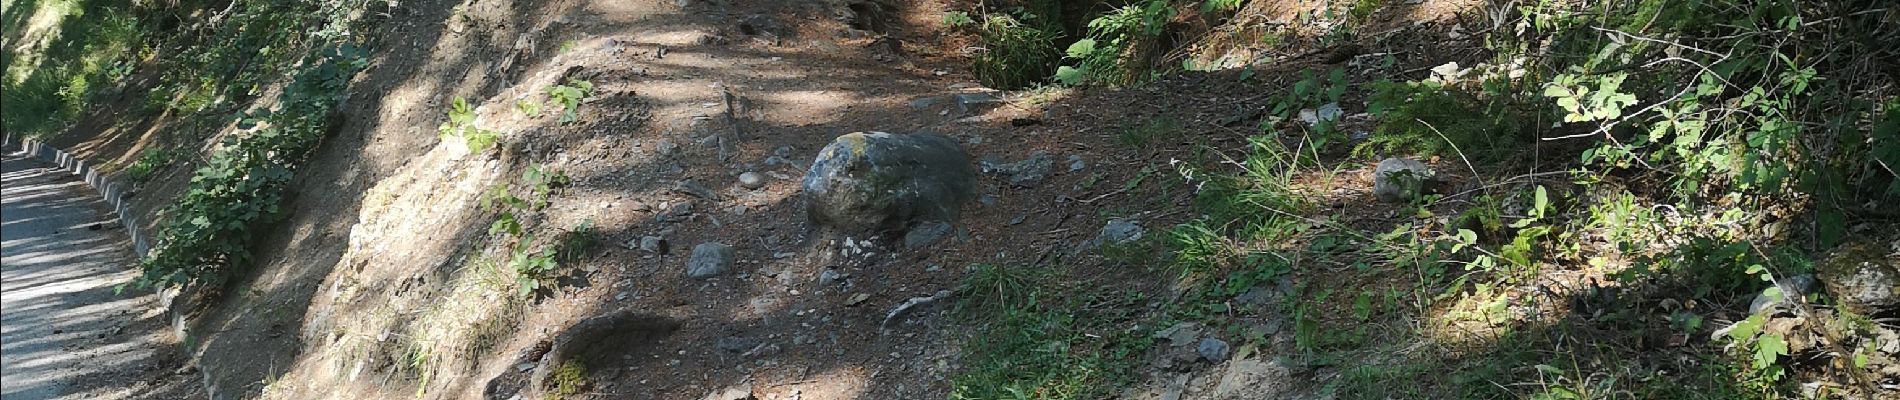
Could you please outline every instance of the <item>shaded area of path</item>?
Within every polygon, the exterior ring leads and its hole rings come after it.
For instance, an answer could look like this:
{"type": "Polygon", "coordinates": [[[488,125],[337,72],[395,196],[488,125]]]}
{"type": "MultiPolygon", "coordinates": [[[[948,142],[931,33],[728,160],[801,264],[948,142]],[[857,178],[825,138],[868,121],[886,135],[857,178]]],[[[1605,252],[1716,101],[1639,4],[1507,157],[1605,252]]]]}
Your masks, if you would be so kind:
{"type": "Polygon", "coordinates": [[[0,398],[14,400],[85,398],[123,399],[146,398],[193,398],[188,376],[175,374],[177,358],[154,293],[148,290],[128,290],[121,295],[115,288],[137,276],[130,242],[103,200],[77,176],[9,150],[0,163],[0,398]]]}

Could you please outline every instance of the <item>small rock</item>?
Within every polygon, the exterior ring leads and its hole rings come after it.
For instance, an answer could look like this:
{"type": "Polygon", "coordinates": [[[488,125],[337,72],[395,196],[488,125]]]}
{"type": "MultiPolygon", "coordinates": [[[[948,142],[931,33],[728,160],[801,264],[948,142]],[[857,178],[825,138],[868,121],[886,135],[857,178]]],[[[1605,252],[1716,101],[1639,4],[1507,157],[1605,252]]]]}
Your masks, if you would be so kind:
{"type": "Polygon", "coordinates": [[[1086,164],[1082,158],[1078,155],[1069,155],[1067,159],[1069,164],[1069,172],[1072,173],[1079,172],[1086,168],[1086,164]]]}
{"type": "Polygon", "coordinates": [[[760,344],[760,340],[734,336],[730,336],[717,339],[714,345],[715,349],[731,353],[742,353],[750,350],[756,347],[760,344]]]}
{"type": "Polygon", "coordinates": [[[868,299],[871,295],[864,293],[860,293],[854,295],[847,299],[845,303],[846,306],[855,306],[863,302],[868,299]]]}
{"type": "Polygon", "coordinates": [[[1183,322],[1157,332],[1152,336],[1155,338],[1161,338],[1166,339],[1174,346],[1183,346],[1193,341],[1196,337],[1200,336],[1201,329],[1199,324],[1191,322],[1183,322]]]}
{"type": "Polygon", "coordinates": [[[936,221],[926,222],[910,229],[906,234],[904,240],[906,248],[916,250],[927,246],[934,243],[953,231],[953,227],[947,223],[936,221]]]}
{"type": "Polygon", "coordinates": [[[1299,116],[1302,121],[1309,125],[1317,125],[1324,122],[1336,121],[1344,114],[1337,103],[1328,103],[1321,106],[1317,109],[1309,109],[1301,110],[1299,116]]]}
{"type": "Polygon", "coordinates": [[[756,172],[746,172],[739,175],[738,180],[741,186],[747,189],[759,189],[765,185],[765,178],[763,175],[756,172]]]}
{"type": "Polygon", "coordinates": [[[668,205],[663,212],[656,214],[655,219],[660,222],[671,222],[684,220],[692,214],[693,206],[692,202],[688,201],[668,205]]]}
{"type": "Polygon", "coordinates": [[[702,279],[711,277],[727,271],[734,262],[735,252],[731,246],[716,242],[709,242],[696,245],[687,265],[687,276],[696,279],[702,279]]]}
{"type": "Polygon", "coordinates": [[[1027,158],[1021,161],[1005,163],[993,158],[982,162],[982,168],[984,172],[1004,177],[1015,187],[1032,187],[1049,176],[1054,164],[1054,157],[1046,152],[1042,151],[1036,151],[1027,158]]]}
{"type": "Polygon", "coordinates": [[[816,282],[818,286],[823,287],[829,286],[840,281],[844,277],[833,269],[827,269],[820,272],[816,282]]]}
{"type": "Polygon", "coordinates": [[[1026,214],[1019,214],[1011,219],[1008,223],[1008,225],[1017,225],[1022,223],[1026,220],[1027,216],[1026,214]]]}
{"type": "Polygon", "coordinates": [[[1006,102],[993,91],[983,91],[972,93],[961,93],[954,96],[959,112],[965,115],[970,115],[979,114],[1002,105],[1006,102]]]}
{"type": "Polygon", "coordinates": [[[1391,203],[1409,202],[1417,198],[1423,193],[1426,182],[1433,179],[1433,171],[1425,164],[1416,160],[1400,158],[1386,158],[1378,164],[1374,172],[1374,193],[1379,201],[1391,203]]]}
{"type": "Polygon", "coordinates": [[[1209,337],[1201,340],[1197,347],[1198,354],[1204,359],[1213,363],[1225,362],[1229,354],[1230,348],[1228,343],[1220,339],[1209,337]]]}
{"type": "Polygon", "coordinates": [[[924,96],[912,100],[907,104],[914,109],[926,109],[934,107],[944,99],[944,97],[938,96],[924,96]]]}
{"type": "Polygon", "coordinates": [[[1138,240],[1144,235],[1145,231],[1143,227],[1131,220],[1123,218],[1118,218],[1109,221],[1097,236],[1097,241],[1103,244],[1123,244],[1138,240]]]}
{"type": "Polygon", "coordinates": [[[659,254],[665,255],[670,251],[669,244],[665,239],[657,236],[643,236],[639,242],[639,249],[648,253],[659,254]]]}
{"type": "Polygon", "coordinates": [[[717,199],[716,193],[710,189],[703,186],[691,180],[685,180],[679,182],[676,186],[675,191],[685,194],[705,199],[713,200],[717,199]]]}
{"type": "Polygon", "coordinates": [[[1789,299],[1804,298],[1806,293],[1810,293],[1817,282],[1812,275],[1802,274],[1776,280],[1776,286],[1780,287],[1781,295],[1777,298],[1771,298],[1765,293],[1758,294],[1751,303],[1749,310],[1751,315],[1766,312],[1772,312],[1782,304],[1786,304],[1789,299]]]}
{"type": "Polygon", "coordinates": [[[535,364],[531,363],[522,363],[515,366],[516,372],[525,372],[531,370],[535,368],[535,364]]]}
{"type": "Polygon", "coordinates": [[[736,386],[713,392],[702,398],[702,400],[751,400],[755,399],[749,387],[736,386]]]}

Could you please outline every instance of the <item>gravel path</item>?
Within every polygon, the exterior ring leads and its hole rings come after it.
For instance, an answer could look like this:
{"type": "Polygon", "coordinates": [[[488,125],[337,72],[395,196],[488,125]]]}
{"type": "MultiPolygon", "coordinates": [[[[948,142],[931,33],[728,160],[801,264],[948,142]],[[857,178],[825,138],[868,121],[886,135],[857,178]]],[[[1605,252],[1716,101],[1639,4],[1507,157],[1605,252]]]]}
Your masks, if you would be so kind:
{"type": "Polygon", "coordinates": [[[180,398],[184,377],[172,374],[176,357],[164,328],[163,313],[156,310],[156,295],[149,290],[128,290],[122,295],[114,289],[136,276],[130,242],[101,198],[78,177],[42,162],[9,152],[0,161],[0,311],[0,385],[0,398],[11,400],[90,398],[180,398]]]}

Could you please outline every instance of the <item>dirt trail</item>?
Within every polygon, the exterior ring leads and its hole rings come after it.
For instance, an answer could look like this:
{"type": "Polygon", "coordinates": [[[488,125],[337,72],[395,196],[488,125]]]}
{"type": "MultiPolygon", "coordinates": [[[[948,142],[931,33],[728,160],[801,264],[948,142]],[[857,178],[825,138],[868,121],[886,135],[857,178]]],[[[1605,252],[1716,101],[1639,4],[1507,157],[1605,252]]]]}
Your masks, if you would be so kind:
{"type": "Polygon", "coordinates": [[[5,371],[0,396],[9,399],[98,399],[185,398],[193,386],[185,377],[174,375],[176,357],[153,291],[131,290],[119,295],[114,288],[136,277],[129,240],[107,212],[108,207],[79,177],[19,154],[8,154],[0,163],[3,167],[0,234],[0,308],[6,311],[0,319],[0,369],[5,371]]]}

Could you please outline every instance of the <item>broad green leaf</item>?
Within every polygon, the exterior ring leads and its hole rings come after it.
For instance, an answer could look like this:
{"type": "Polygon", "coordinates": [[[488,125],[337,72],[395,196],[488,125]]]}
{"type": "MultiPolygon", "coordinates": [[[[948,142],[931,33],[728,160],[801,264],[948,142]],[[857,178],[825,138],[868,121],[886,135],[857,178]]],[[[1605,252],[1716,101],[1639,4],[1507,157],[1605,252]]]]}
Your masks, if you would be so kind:
{"type": "Polygon", "coordinates": [[[1762,335],[1758,340],[1755,353],[1754,364],[1757,369],[1764,369],[1775,363],[1779,357],[1788,354],[1788,346],[1780,335],[1762,335]]]}
{"type": "Polygon", "coordinates": [[[1092,39],[1082,39],[1070,45],[1065,52],[1068,57],[1079,59],[1086,58],[1096,51],[1096,41],[1092,39]]]}
{"type": "Polygon", "coordinates": [[[1060,83],[1064,85],[1073,86],[1080,85],[1084,79],[1084,75],[1082,70],[1071,66],[1059,66],[1054,78],[1060,83]]]}

